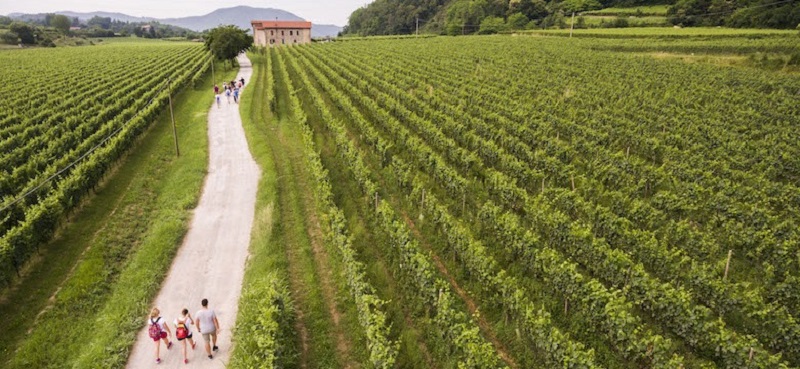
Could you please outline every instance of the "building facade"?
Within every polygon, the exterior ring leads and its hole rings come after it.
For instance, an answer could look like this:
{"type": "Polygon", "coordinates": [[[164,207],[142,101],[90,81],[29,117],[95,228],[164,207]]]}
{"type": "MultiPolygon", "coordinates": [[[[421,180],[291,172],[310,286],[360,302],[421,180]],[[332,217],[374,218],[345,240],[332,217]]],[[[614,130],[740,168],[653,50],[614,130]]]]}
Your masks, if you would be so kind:
{"type": "Polygon", "coordinates": [[[250,22],[253,30],[254,44],[257,46],[273,46],[303,44],[311,42],[311,22],[300,21],[254,20],[250,22]]]}

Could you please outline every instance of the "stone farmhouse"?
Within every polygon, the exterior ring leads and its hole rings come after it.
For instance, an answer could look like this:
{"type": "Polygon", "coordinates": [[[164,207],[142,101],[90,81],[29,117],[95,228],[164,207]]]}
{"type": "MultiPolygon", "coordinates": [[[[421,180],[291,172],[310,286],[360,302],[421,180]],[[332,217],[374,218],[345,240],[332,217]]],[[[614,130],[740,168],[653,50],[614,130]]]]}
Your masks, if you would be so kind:
{"type": "Polygon", "coordinates": [[[255,46],[272,46],[302,44],[311,42],[311,22],[299,21],[258,20],[252,20],[251,24],[253,32],[254,42],[255,46]]]}

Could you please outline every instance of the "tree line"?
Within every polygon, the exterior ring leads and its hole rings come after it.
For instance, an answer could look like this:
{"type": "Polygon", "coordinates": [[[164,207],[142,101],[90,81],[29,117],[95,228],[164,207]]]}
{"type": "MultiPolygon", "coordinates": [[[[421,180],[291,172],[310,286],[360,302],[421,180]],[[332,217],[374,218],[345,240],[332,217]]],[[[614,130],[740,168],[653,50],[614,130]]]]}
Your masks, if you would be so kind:
{"type": "MultiPolygon", "coordinates": [[[[450,0],[377,0],[366,6],[358,9],[351,14],[341,34],[367,36],[376,35],[409,34],[419,32],[454,35],[479,33],[484,34],[523,29],[561,27],[567,27],[567,17],[574,13],[617,6],[622,7],[649,5],[664,5],[664,0],[450,0]]],[[[667,20],[670,24],[686,26],[718,26],[791,29],[800,26],[800,2],[793,0],[678,0],[668,9],[667,20]]],[[[626,26],[628,22],[621,22],[616,26],[626,26]]]]}
{"type": "Polygon", "coordinates": [[[82,21],[76,17],[71,18],[60,14],[45,14],[44,16],[21,19],[15,19],[0,15],[0,29],[6,29],[6,32],[0,31],[0,42],[7,44],[36,45],[54,47],[54,40],[60,37],[128,37],[132,35],[145,38],[167,38],[180,37],[190,39],[200,37],[200,33],[176,26],[168,25],[157,22],[125,22],[110,18],[96,16],[86,21],[82,21]]]}

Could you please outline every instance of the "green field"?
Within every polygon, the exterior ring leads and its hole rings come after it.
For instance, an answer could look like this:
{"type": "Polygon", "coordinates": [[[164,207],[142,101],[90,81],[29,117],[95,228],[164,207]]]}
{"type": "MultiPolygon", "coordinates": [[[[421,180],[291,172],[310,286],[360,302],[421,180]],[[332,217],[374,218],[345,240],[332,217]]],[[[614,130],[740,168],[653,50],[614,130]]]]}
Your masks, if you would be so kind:
{"type": "Polygon", "coordinates": [[[653,5],[649,6],[643,6],[619,8],[615,7],[605,8],[600,10],[586,11],[581,13],[581,15],[620,16],[660,16],[664,17],[667,15],[667,11],[670,6],[668,5],[653,5]]]}
{"type": "Polygon", "coordinates": [[[19,86],[14,83],[5,83],[0,90],[5,97],[0,104],[0,194],[3,215],[0,219],[0,287],[8,286],[40,244],[47,241],[58,227],[60,219],[78,205],[101,180],[105,174],[167,104],[167,78],[176,90],[193,83],[208,66],[210,58],[199,45],[186,43],[136,43],[128,45],[87,48],[32,49],[0,53],[0,62],[7,67],[2,70],[3,81],[24,81],[38,87],[26,93],[19,93],[19,86]]]}
{"type": "MultiPolygon", "coordinates": [[[[788,30],[760,29],[743,29],[703,27],[680,28],[664,27],[644,27],[640,28],[620,28],[598,29],[575,29],[572,34],[577,37],[618,38],[696,38],[700,37],[711,38],[733,38],[741,40],[749,38],[760,37],[776,37],[790,40],[797,37],[797,32],[788,30]]],[[[571,34],[569,29],[557,29],[555,30],[540,30],[520,31],[523,33],[546,35],[555,35],[562,36],[571,34]]]]}
{"type": "Polygon", "coordinates": [[[422,344],[432,367],[556,367],[570,361],[570,367],[781,367],[798,365],[800,326],[796,323],[798,242],[795,211],[800,205],[798,141],[790,138],[795,130],[797,78],[751,66],[731,69],[708,63],[690,63],[613,49],[641,47],[641,40],[575,40],[566,48],[560,38],[491,37],[382,40],[288,48],[271,53],[275,98],[290,95],[291,117],[314,134],[305,144],[322,153],[321,166],[332,180],[333,206],[344,210],[344,227],[365,222],[369,234],[387,241],[379,243],[353,242],[371,284],[383,287],[388,276],[368,265],[379,262],[402,289],[377,290],[389,313],[397,300],[414,302],[391,314],[394,329],[385,339],[373,337],[366,347],[400,341],[397,358],[413,357],[422,344]],[[403,341],[408,320],[426,331],[412,347],[403,341]],[[725,272],[729,249],[732,256],[727,276],[725,272]],[[443,295],[455,303],[443,307],[443,295]]]}
{"type": "MultiPolygon", "coordinates": [[[[627,22],[627,27],[663,27],[667,26],[667,21],[666,17],[660,16],[644,16],[640,17],[626,16],[622,18],[627,22]]],[[[618,16],[583,16],[585,26],[591,28],[614,24],[619,21],[620,17],[618,16]]],[[[571,20],[567,22],[570,24],[571,20]]]]}
{"type": "MultiPolygon", "coordinates": [[[[792,368],[800,366],[800,148],[798,99],[800,40],[795,32],[760,30],[644,28],[576,31],[572,40],[562,37],[568,30],[472,37],[378,38],[251,51],[253,74],[240,110],[250,149],[262,172],[230,368],[623,368],[792,368]]],[[[110,162],[72,203],[43,224],[57,236],[3,243],[6,266],[0,310],[4,344],[0,353],[0,367],[123,367],[143,315],[158,289],[167,268],[184,233],[206,171],[207,54],[196,43],[111,43],[102,46],[0,52],[9,78],[36,71],[34,78],[59,81],[25,97],[15,96],[0,103],[0,145],[4,145],[6,202],[43,174],[90,143],[106,122],[130,117],[124,108],[163,97],[159,82],[179,69],[185,89],[175,100],[181,142],[195,143],[176,159],[163,103],[110,162]]],[[[5,218],[6,238],[37,204],[25,202],[5,218]]],[[[46,202],[61,186],[53,185],[36,200],[46,202]]]]}
{"type": "MultiPolygon", "coordinates": [[[[139,317],[147,308],[164,275],[147,271],[166,269],[178,245],[199,192],[207,157],[204,125],[208,102],[195,91],[175,95],[179,141],[199,143],[183,147],[181,158],[176,158],[163,83],[166,76],[172,76],[174,92],[191,89],[191,84],[210,86],[202,77],[209,57],[197,44],[144,42],[115,46],[14,50],[0,53],[6,75],[39,83],[41,88],[3,100],[3,142],[14,149],[2,152],[5,163],[24,151],[25,160],[1,174],[4,184],[38,170],[37,176],[29,176],[22,182],[40,183],[52,168],[87,152],[87,148],[99,144],[98,149],[42,188],[37,200],[51,202],[49,195],[58,195],[65,182],[75,177],[82,186],[80,197],[70,197],[71,205],[58,208],[64,215],[53,214],[53,224],[34,223],[52,228],[33,229],[41,236],[57,231],[55,240],[34,245],[29,260],[22,259],[25,253],[7,247],[25,245],[20,243],[4,244],[4,255],[13,250],[23,278],[19,278],[6,263],[5,284],[0,301],[1,328],[5,332],[0,357],[1,367],[117,367],[126,360],[139,317]],[[103,171],[86,165],[104,162],[103,171]],[[116,130],[120,131],[103,143],[103,139],[116,130]],[[42,162],[50,165],[43,168],[32,166],[42,162]],[[79,176],[88,172],[93,176],[79,176]]],[[[4,187],[6,204],[18,191],[4,187]]],[[[25,201],[26,209],[37,208],[36,197],[25,201]]],[[[4,243],[14,232],[14,228],[3,236],[4,243]]],[[[3,86],[5,92],[15,87],[3,86]]]]}
{"type": "MultiPolygon", "coordinates": [[[[652,6],[645,6],[625,8],[607,8],[598,10],[582,12],[577,16],[583,19],[584,27],[595,28],[609,27],[612,25],[619,27],[619,22],[624,22],[625,27],[665,27],[670,25],[667,21],[666,13],[669,6],[665,5],[656,5],[652,6]]],[[[571,24],[571,19],[566,23],[571,24]]]]}

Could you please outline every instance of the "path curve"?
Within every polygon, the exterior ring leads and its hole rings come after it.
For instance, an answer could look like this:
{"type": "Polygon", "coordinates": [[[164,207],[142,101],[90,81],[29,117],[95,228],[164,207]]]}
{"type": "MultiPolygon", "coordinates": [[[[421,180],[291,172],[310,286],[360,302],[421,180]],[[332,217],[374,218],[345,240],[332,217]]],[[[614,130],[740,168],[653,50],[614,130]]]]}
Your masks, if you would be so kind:
{"type": "MultiPolygon", "coordinates": [[[[158,307],[172,329],[174,344],[171,350],[165,350],[162,342],[161,353],[162,363],[157,367],[172,368],[225,368],[230,358],[232,330],[235,324],[245,265],[248,253],[258,183],[261,173],[249,150],[237,104],[226,102],[223,94],[221,108],[212,105],[208,117],[209,161],[208,170],[200,200],[196,208],[188,231],[156,298],[153,306],[158,307]],[[219,350],[211,360],[206,357],[202,336],[195,331],[196,351],[188,350],[189,365],[184,364],[181,348],[174,336],[173,321],[185,306],[193,314],[199,309],[201,298],[209,298],[209,307],[215,310],[221,327],[218,339],[219,350]]],[[[143,315],[141,321],[143,325],[128,359],[127,368],[133,369],[155,367],[154,344],[148,335],[143,315]]],[[[251,82],[252,66],[245,54],[238,57],[240,69],[237,79],[244,77],[246,83],[251,82]]]]}

